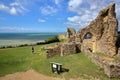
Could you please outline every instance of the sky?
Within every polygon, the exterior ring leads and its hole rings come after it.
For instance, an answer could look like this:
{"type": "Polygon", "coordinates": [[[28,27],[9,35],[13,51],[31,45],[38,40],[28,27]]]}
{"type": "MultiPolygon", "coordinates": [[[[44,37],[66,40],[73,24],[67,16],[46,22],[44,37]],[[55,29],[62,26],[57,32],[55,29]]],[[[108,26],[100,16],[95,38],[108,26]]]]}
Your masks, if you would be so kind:
{"type": "Polygon", "coordinates": [[[93,20],[96,18],[100,10],[104,8],[113,3],[116,3],[116,16],[118,20],[119,24],[120,22],[120,0],[0,0],[0,32],[65,32],[68,27],[73,28],[74,28],[77,30],[78,30],[86,26],[93,20]]]}

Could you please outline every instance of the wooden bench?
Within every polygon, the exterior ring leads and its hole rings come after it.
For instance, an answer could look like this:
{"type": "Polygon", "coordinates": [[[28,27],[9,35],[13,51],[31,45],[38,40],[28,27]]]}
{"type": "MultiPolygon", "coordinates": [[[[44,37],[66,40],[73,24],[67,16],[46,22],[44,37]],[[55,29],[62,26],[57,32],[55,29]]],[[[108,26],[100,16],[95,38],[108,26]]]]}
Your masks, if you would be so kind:
{"type": "Polygon", "coordinates": [[[54,74],[55,70],[59,75],[61,71],[62,73],[62,64],[54,62],[50,62],[51,64],[52,71],[54,74]]]}

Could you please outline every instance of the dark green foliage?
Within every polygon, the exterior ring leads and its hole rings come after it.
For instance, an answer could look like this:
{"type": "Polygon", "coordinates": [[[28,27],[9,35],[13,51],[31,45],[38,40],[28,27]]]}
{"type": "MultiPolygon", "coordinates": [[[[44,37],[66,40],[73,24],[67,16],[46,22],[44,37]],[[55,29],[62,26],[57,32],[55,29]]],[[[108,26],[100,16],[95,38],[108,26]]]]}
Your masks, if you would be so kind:
{"type": "Polygon", "coordinates": [[[12,48],[14,46],[7,46],[7,48],[12,48]]]}
{"type": "Polygon", "coordinates": [[[3,46],[1,47],[0,48],[1,49],[3,49],[7,47],[3,46]]]}
{"type": "Polygon", "coordinates": [[[20,47],[28,46],[28,44],[23,44],[21,45],[17,46],[20,47]]]}
{"type": "Polygon", "coordinates": [[[42,45],[47,43],[44,42],[40,42],[36,43],[36,45],[42,45]]]}
{"type": "Polygon", "coordinates": [[[40,45],[52,43],[56,42],[60,42],[60,41],[57,36],[55,36],[50,38],[49,38],[44,41],[46,42],[40,42],[36,43],[36,45],[40,45]]]}
{"type": "Polygon", "coordinates": [[[50,44],[48,43],[59,42],[59,40],[57,36],[53,36],[55,37],[48,38],[46,41],[45,39],[45,43],[50,44]]]}

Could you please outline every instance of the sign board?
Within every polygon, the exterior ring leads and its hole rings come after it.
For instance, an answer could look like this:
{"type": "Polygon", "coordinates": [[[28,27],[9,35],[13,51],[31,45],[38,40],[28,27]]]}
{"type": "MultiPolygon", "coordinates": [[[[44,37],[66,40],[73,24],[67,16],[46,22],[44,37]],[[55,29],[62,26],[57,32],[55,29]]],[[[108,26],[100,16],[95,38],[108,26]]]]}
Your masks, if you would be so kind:
{"type": "Polygon", "coordinates": [[[57,68],[57,65],[55,64],[53,64],[53,68],[57,68]]]}

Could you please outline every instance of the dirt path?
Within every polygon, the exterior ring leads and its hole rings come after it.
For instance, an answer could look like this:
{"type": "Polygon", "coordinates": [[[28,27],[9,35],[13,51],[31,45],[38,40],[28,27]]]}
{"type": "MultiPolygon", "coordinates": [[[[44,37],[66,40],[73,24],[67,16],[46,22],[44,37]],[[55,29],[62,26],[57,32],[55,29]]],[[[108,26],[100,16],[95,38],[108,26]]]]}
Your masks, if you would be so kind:
{"type": "MultiPolygon", "coordinates": [[[[33,70],[29,70],[26,72],[19,72],[12,74],[7,75],[3,77],[0,77],[0,80],[66,80],[62,78],[63,79],[59,78],[51,77],[43,75],[38,73],[33,70]]],[[[82,79],[69,79],[72,80],[84,80],[82,79]]]]}

